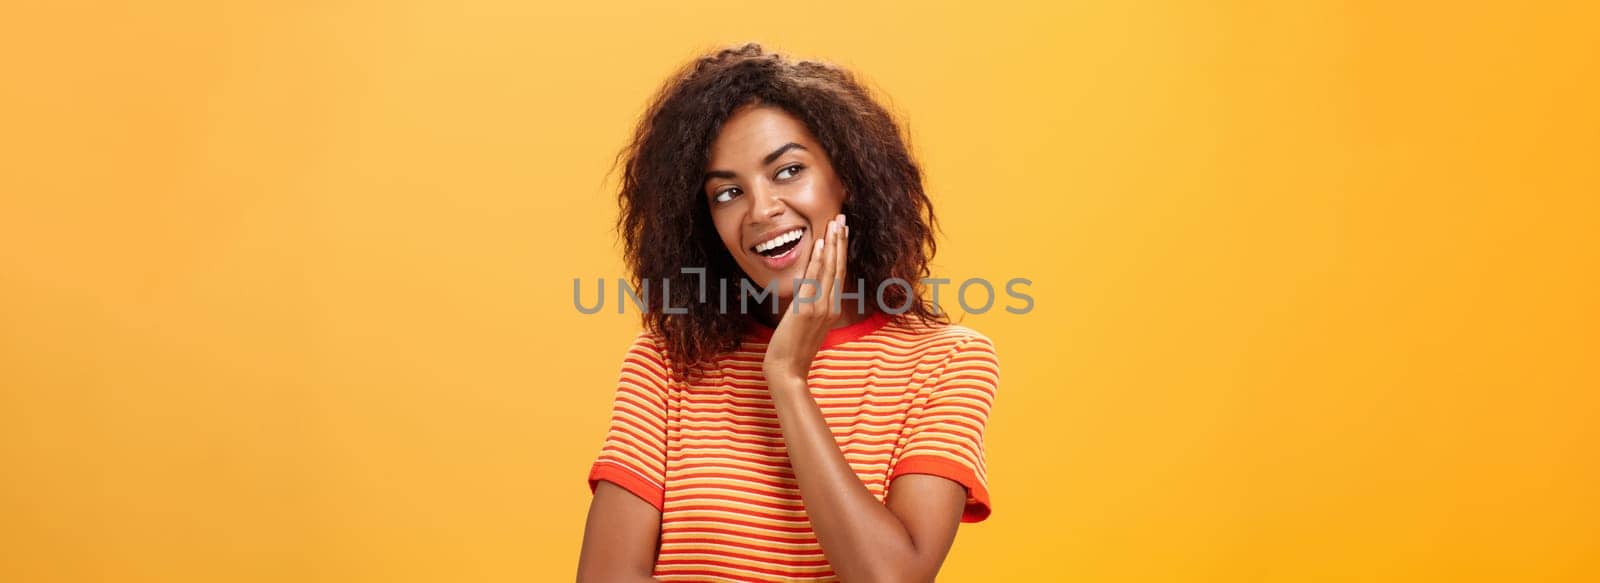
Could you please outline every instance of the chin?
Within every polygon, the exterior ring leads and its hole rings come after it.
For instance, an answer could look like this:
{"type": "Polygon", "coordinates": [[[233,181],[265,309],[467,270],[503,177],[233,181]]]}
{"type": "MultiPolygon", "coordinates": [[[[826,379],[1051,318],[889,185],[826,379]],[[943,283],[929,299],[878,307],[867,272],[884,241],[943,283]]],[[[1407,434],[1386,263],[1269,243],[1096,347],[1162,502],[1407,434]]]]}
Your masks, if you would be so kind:
{"type": "Polygon", "coordinates": [[[793,279],[803,277],[803,272],[792,273],[782,272],[770,272],[760,275],[753,275],[749,277],[752,285],[758,288],[764,288],[770,282],[774,282],[773,295],[785,299],[793,298],[794,293],[794,284],[793,279]]]}

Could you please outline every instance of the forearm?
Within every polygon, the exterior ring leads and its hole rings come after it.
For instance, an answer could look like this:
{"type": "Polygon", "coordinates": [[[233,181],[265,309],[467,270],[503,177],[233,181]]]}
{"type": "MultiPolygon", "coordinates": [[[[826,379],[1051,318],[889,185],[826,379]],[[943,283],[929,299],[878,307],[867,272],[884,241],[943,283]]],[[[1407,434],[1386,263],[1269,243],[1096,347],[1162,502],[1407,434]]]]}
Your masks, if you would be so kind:
{"type": "Polygon", "coordinates": [[[769,383],[787,449],[807,514],[818,540],[835,571],[844,581],[883,581],[909,576],[921,579],[916,546],[904,524],[866,488],[844,457],[818,406],[802,380],[786,379],[769,383]]]}

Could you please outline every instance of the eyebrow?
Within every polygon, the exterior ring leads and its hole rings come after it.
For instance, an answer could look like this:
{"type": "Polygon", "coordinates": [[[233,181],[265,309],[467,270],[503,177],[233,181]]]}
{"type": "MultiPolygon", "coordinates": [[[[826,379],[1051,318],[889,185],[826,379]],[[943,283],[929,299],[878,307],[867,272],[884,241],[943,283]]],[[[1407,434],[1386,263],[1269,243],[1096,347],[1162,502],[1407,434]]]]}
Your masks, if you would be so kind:
{"type": "MultiPolygon", "coordinates": [[[[794,142],[790,142],[781,146],[762,158],[762,164],[766,165],[770,164],[781,156],[790,149],[809,150],[800,144],[794,142]]],[[[706,173],[706,179],[717,178],[731,179],[738,177],[734,172],[725,170],[713,170],[706,173]]]]}

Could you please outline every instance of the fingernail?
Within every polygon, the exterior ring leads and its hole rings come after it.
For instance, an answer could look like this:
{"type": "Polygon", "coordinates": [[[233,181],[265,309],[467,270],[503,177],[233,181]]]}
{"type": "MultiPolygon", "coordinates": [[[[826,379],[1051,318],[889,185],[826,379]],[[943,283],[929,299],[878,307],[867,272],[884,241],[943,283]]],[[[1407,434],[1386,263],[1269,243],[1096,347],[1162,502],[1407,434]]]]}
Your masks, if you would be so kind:
{"type": "Polygon", "coordinates": [[[847,218],[845,215],[841,214],[839,216],[839,222],[841,226],[847,226],[847,218]]]}
{"type": "Polygon", "coordinates": [[[829,234],[831,235],[837,232],[839,225],[837,220],[830,222],[829,229],[829,234]]]}

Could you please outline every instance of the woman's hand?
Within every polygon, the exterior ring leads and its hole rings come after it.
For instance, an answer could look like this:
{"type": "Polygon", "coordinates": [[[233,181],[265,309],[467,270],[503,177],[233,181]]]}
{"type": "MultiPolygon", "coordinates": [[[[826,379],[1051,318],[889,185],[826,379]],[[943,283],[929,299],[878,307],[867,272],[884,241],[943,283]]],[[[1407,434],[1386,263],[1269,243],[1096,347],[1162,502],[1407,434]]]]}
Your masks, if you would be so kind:
{"type": "Polygon", "coordinates": [[[938,476],[911,474],[895,477],[883,502],[872,494],[844,456],[836,438],[805,381],[813,360],[829,332],[841,317],[842,306],[837,306],[846,270],[847,232],[842,215],[829,222],[827,232],[815,243],[803,277],[816,281],[798,289],[770,342],[764,361],[764,372],[789,459],[807,516],[829,563],[843,581],[933,581],[953,542],[966,501],[966,489],[958,482],[938,476]]]}
{"type": "Polygon", "coordinates": [[[783,381],[798,381],[803,385],[812,362],[828,333],[841,316],[840,293],[845,277],[848,232],[845,225],[845,218],[842,214],[829,221],[826,233],[815,242],[804,275],[805,283],[796,290],[787,312],[780,321],[771,339],[764,358],[763,368],[769,388],[783,381]]]}

